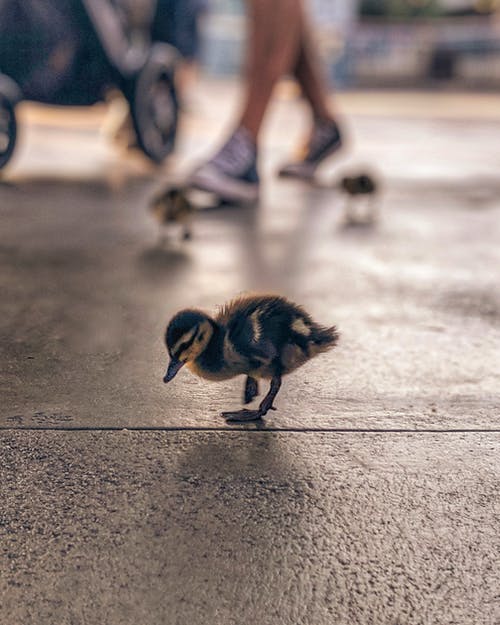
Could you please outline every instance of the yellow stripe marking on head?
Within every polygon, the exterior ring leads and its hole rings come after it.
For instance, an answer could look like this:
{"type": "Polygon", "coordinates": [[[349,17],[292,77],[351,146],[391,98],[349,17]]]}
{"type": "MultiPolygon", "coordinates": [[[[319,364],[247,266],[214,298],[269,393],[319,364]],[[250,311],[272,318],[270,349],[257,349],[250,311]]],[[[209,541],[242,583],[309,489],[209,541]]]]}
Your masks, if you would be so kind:
{"type": "Polygon", "coordinates": [[[190,330],[182,335],[171,349],[171,354],[175,354],[180,346],[181,345],[190,341],[194,335],[197,329],[196,325],[195,327],[194,327],[190,330]]]}

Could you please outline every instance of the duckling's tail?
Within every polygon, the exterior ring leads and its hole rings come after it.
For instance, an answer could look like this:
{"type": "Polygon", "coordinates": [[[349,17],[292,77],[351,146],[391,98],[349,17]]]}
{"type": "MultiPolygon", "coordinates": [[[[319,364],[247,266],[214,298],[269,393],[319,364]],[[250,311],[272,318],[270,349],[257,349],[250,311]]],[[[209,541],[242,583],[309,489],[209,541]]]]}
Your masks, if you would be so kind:
{"type": "Polygon", "coordinates": [[[335,346],[338,341],[340,336],[337,330],[336,326],[326,327],[320,326],[316,326],[313,332],[312,337],[314,345],[318,351],[325,351],[335,346]]]}

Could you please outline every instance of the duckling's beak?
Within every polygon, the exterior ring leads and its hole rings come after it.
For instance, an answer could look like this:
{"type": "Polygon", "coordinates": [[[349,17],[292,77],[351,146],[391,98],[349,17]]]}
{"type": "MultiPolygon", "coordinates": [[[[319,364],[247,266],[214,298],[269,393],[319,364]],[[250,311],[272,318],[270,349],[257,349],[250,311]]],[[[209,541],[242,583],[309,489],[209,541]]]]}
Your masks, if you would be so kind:
{"type": "Polygon", "coordinates": [[[164,383],[167,383],[172,380],[185,363],[175,359],[172,359],[169,364],[167,371],[163,379],[164,383]]]}

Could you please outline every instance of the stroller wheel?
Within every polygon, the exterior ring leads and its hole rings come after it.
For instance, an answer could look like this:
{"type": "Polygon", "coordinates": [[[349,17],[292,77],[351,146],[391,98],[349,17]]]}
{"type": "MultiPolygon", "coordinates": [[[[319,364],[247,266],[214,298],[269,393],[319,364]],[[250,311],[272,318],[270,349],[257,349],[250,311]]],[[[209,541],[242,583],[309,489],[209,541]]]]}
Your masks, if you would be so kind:
{"type": "Polygon", "coordinates": [[[13,153],[15,146],[17,134],[17,127],[14,106],[10,100],[0,92],[0,169],[4,167],[10,159],[13,153]]]}
{"type": "Polygon", "coordinates": [[[173,149],[176,135],[178,115],[178,108],[174,80],[176,53],[171,47],[165,44],[154,44],[147,62],[135,80],[130,100],[131,114],[139,146],[146,155],[154,162],[161,163],[173,149]]]}

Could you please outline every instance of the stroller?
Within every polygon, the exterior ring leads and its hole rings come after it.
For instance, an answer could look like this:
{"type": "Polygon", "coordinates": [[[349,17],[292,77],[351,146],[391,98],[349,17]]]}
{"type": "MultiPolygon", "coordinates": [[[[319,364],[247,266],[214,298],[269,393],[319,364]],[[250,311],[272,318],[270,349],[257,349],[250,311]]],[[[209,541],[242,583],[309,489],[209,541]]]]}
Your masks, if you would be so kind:
{"type": "Polygon", "coordinates": [[[178,110],[174,81],[177,53],[173,47],[164,42],[152,42],[150,35],[157,11],[157,0],[15,0],[0,0],[0,169],[6,165],[13,153],[17,136],[16,106],[22,99],[54,105],[87,106],[104,100],[106,92],[112,88],[120,90],[128,102],[138,146],[148,158],[159,164],[173,150],[176,135],[178,110]]]}

